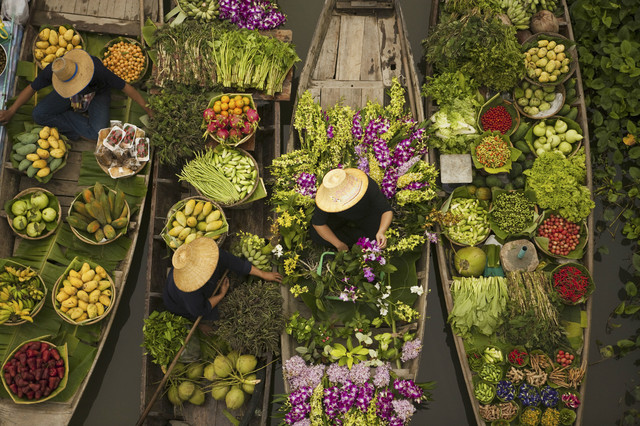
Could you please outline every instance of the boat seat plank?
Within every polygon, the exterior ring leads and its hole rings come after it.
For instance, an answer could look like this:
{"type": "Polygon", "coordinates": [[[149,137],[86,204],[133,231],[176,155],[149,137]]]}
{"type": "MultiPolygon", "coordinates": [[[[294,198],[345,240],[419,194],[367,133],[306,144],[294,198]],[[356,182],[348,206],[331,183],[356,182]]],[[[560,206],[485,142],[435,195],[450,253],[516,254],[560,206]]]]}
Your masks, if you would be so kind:
{"type": "Polygon", "coordinates": [[[342,15],[340,25],[340,37],[338,47],[338,52],[336,70],[336,79],[341,80],[358,80],[360,77],[360,73],[364,40],[364,35],[365,17],[354,15],[342,15]]]}
{"type": "Polygon", "coordinates": [[[310,83],[309,88],[319,88],[321,89],[330,88],[347,90],[352,89],[378,89],[384,86],[381,80],[375,81],[346,80],[345,80],[312,80],[310,83]]]}
{"type": "Polygon", "coordinates": [[[327,110],[329,108],[333,106],[339,101],[341,96],[346,89],[332,88],[321,88],[320,103],[323,110],[327,110]]]}
{"type": "Polygon", "coordinates": [[[392,18],[380,18],[378,22],[379,27],[380,41],[381,58],[382,78],[385,86],[391,87],[391,81],[394,76],[398,77],[404,74],[402,64],[402,50],[400,42],[400,30],[397,26],[397,22],[392,18]]]}
{"type": "Polygon", "coordinates": [[[370,88],[362,89],[361,105],[365,105],[369,100],[380,104],[384,104],[384,93],[385,87],[381,84],[379,88],[370,88]]]}
{"type": "Polygon", "coordinates": [[[347,0],[336,1],[336,9],[368,9],[366,10],[375,9],[393,9],[393,1],[369,0],[360,0],[362,1],[353,0],[349,1],[347,0]]]}
{"type": "Polygon", "coordinates": [[[379,38],[377,24],[377,20],[375,16],[365,16],[362,56],[361,63],[360,80],[380,80],[382,76],[380,68],[380,55],[379,38]]]}
{"type": "MultiPolygon", "coordinates": [[[[318,80],[334,79],[336,74],[336,66],[338,47],[338,43],[337,41],[340,35],[341,20],[339,15],[333,15],[332,17],[319,53],[315,70],[312,76],[313,79],[318,80]]],[[[316,52],[309,52],[309,57],[311,58],[316,55],[316,52]]]]}
{"type": "Polygon", "coordinates": [[[139,36],[140,32],[140,24],[136,17],[128,17],[132,20],[119,19],[110,17],[104,17],[88,16],[83,14],[40,10],[35,10],[31,17],[31,23],[36,26],[46,25],[52,22],[59,24],[72,23],[77,30],[123,35],[135,37],[139,36]]]}

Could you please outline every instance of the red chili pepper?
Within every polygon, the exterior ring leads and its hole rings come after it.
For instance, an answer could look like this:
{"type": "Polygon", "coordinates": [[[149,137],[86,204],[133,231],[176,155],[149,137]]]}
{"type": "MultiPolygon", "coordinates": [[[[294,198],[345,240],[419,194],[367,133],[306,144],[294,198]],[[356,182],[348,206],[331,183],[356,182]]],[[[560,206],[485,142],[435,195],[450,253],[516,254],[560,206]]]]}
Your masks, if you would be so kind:
{"type": "Polygon", "coordinates": [[[553,274],[553,283],[554,287],[562,299],[575,303],[582,299],[587,292],[589,281],[588,277],[581,272],[578,268],[571,266],[565,266],[553,274]]]}
{"type": "Polygon", "coordinates": [[[506,134],[512,126],[512,119],[506,108],[500,104],[499,106],[493,107],[487,110],[481,117],[481,122],[483,129],[493,131],[498,131],[503,134],[506,134]]]}

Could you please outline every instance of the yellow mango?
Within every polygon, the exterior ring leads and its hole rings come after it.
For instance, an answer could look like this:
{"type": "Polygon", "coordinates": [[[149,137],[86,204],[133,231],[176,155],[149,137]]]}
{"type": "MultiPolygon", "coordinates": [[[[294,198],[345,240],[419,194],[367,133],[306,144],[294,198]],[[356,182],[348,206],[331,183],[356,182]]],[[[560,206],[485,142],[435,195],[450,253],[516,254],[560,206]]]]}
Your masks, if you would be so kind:
{"type": "Polygon", "coordinates": [[[42,41],[47,41],[48,44],[49,34],[50,36],[50,30],[49,28],[45,28],[38,34],[38,38],[42,41]]]}
{"type": "Polygon", "coordinates": [[[66,33],[67,29],[67,28],[61,25],[60,27],[59,25],[58,31],[59,35],[64,35],[66,33]]]}
{"type": "Polygon", "coordinates": [[[58,41],[58,47],[59,45],[61,49],[62,47],[65,51],[67,50],[66,48],[69,43],[64,38],[60,37],[58,41]]]}
{"type": "Polygon", "coordinates": [[[93,291],[98,288],[98,281],[94,280],[90,280],[92,281],[89,281],[84,284],[82,289],[86,292],[90,294],[93,291]]]}
{"type": "Polygon", "coordinates": [[[67,51],[69,51],[73,49],[74,47],[74,45],[70,43],[68,43],[66,47],[67,51]]]}
{"type": "Polygon", "coordinates": [[[87,314],[90,319],[94,318],[98,315],[98,311],[97,306],[93,303],[92,303],[87,306],[87,314]]]}
{"type": "Polygon", "coordinates": [[[84,311],[88,310],[87,309],[88,303],[81,299],[79,299],[78,302],[78,307],[84,311]]]}
{"type": "Polygon", "coordinates": [[[206,231],[207,232],[209,232],[217,230],[221,228],[222,226],[222,221],[218,220],[216,220],[207,224],[206,231]]]}
{"type": "Polygon", "coordinates": [[[47,139],[50,135],[50,127],[46,126],[44,126],[40,131],[39,133],[39,137],[42,139],[47,139]]]}
{"type": "Polygon", "coordinates": [[[42,159],[46,159],[49,158],[50,154],[48,150],[47,149],[37,148],[36,152],[38,156],[42,159]]]}
{"type": "Polygon", "coordinates": [[[91,303],[97,303],[102,295],[100,290],[96,289],[92,291],[89,296],[89,302],[91,303]]]}
{"type": "Polygon", "coordinates": [[[56,57],[60,57],[64,55],[65,52],[66,54],[66,48],[61,47],[57,49],[56,54],[55,52],[56,57]]]}
{"type": "Polygon", "coordinates": [[[57,45],[58,43],[58,33],[54,31],[50,31],[49,40],[50,45],[57,45]]]}
{"type": "Polygon", "coordinates": [[[77,45],[73,48],[77,49],[81,49],[84,48],[80,45],[77,45]]]}
{"type": "Polygon", "coordinates": [[[40,61],[44,59],[45,55],[44,50],[42,49],[36,49],[34,55],[36,60],[40,61]]]}
{"type": "Polygon", "coordinates": [[[63,37],[65,41],[70,42],[71,42],[74,36],[74,32],[73,29],[67,29],[64,34],[63,37]]]}
{"type": "Polygon", "coordinates": [[[56,59],[56,58],[55,54],[51,53],[53,54],[47,54],[43,60],[41,62],[45,67],[56,59]]]}
{"type": "Polygon", "coordinates": [[[51,63],[49,61],[43,60],[41,61],[41,65],[44,69],[45,68],[51,63]]]}
{"type": "Polygon", "coordinates": [[[101,280],[98,285],[98,288],[101,292],[105,290],[110,288],[111,284],[110,281],[106,280],[101,280]]]}
{"type": "Polygon", "coordinates": [[[70,297],[70,295],[63,291],[61,291],[56,295],[56,299],[58,302],[62,302],[66,300],[70,297]]]}
{"type": "Polygon", "coordinates": [[[88,314],[86,312],[82,312],[82,313],[75,321],[78,323],[84,321],[88,319],[88,314]]]}
{"type": "Polygon", "coordinates": [[[90,269],[81,275],[83,276],[81,277],[82,281],[86,283],[93,280],[96,274],[96,271],[92,269],[90,269]]]}
{"type": "Polygon", "coordinates": [[[106,290],[101,290],[101,294],[107,296],[107,297],[111,297],[112,295],[112,291],[109,289],[104,289],[106,290]]]}
{"type": "Polygon", "coordinates": [[[26,154],[26,159],[33,162],[34,161],[36,161],[40,159],[39,155],[36,153],[26,154]]]}
{"type": "Polygon", "coordinates": [[[74,309],[68,311],[67,314],[69,314],[70,318],[73,320],[79,321],[79,319],[84,313],[82,309],[78,308],[74,308],[74,309]]]}
{"type": "Polygon", "coordinates": [[[77,277],[73,277],[70,275],[68,279],[69,279],[69,281],[74,287],[78,288],[78,289],[82,287],[84,283],[81,279],[77,277]]]}
{"type": "Polygon", "coordinates": [[[41,169],[47,166],[47,164],[46,160],[42,159],[41,159],[34,161],[33,164],[32,164],[34,168],[41,169]]]}
{"type": "Polygon", "coordinates": [[[40,147],[40,148],[44,149],[48,149],[50,147],[50,143],[47,140],[43,139],[38,139],[38,141],[37,142],[40,147]]]}
{"type": "Polygon", "coordinates": [[[70,297],[61,302],[62,306],[69,308],[71,308],[77,306],[77,301],[79,300],[74,297],[70,297]]]}
{"type": "Polygon", "coordinates": [[[54,54],[57,52],[58,48],[57,46],[50,46],[45,49],[45,54],[47,55],[54,54]]]}
{"type": "Polygon", "coordinates": [[[79,272],[75,270],[71,269],[69,272],[69,276],[72,277],[81,278],[81,274],[79,274],[79,272]]]}
{"type": "Polygon", "coordinates": [[[81,300],[82,300],[88,303],[89,301],[89,294],[83,290],[79,290],[76,295],[80,301],[81,300]]]}
{"type": "Polygon", "coordinates": [[[60,311],[64,313],[69,312],[67,311],[71,308],[62,307],[62,305],[59,309],[60,311]]]}
{"type": "Polygon", "coordinates": [[[78,34],[74,34],[71,40],[71,44],[74,46],[76,46],[80,45],[80,40],[81,42],[80,36],[78,34]]]}
{"type": "Polygon", "coordinates": [[[103,315],[105,310],[104,305],[101,304],[103,303],[98,302],[94,304],[97,308],[97,315],[99,316],[103,315]]]}
{"type": "Polygon", "coordinates": [[[48,176],[51,172],[50,168],[48,167],[43,167],[45,168],[41,168],[36,174],[37,177],[41,177],[42,178],[48,176]]]}
{"type": "Polygon", "coordinates": [[[35,45],[37,49],[41,49],[43,50],[47,49],[50,45],[48,41],[37,41],[35,45]]]}
{"type": "Polygon", "coordinates": [[[91,268],[91,266],[86,262],[84,262],[79,272],[81,277],[84,273],[85,273],[89,271],[91,268]]]}
{"type": "Polygon", "coordinates": [[[100,276],[102,278],[106,278],[106,271],[103,267],[98,265],[95,269],[96,274],[100,276]]]}
{"type": "Polygon", "coordinates": [[[105,306],[105,308],[109,307],[111,303],[111,300],[108,296],[102,295],[99,298],[99,302],[105,306]]]}
{"type": "Polygon", "coordinates": [[[59,149],[53,149],[49,152],[52,158],[60,158],[64,157],[65,153],[63,150],[59,149]]]}
{"type": "Polygon", "coordinates": [[[78,290],[77,288],[70,284],[65,284],[62,290],[70,296],[72,296],[76,294],[78,290]]]}

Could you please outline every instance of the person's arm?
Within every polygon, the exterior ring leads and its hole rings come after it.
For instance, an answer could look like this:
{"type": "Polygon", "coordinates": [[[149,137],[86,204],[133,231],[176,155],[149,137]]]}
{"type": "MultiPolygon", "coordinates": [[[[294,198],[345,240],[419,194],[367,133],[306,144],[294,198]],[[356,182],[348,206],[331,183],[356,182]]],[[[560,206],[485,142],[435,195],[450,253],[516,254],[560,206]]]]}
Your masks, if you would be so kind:
{"type": "Polygon", "coordinates": [[[266,281],[275,281],[279,283],[283,282],[282,281],[282,275],[277,272],[265,271],[263,271],[259,269],[252,265],[251,269],[249,274],[252,275],[256,276],[266,281]]]}
{"type": "Polygon", "coordinates": [[[348,251],[349,247],[343,242],[338,238],[328,225],[316,225],[312,225],[320,237],[334,246],[339,251],[348,251]]]}
{"type": "Polygon", "coordinates": [[[7,110],[0,110],[0,123],[8,123],[15,114],[19,108],[27,102],[34,95],[35,91],[30,84],[21,91],[16,100],[7,110]]]}
{"type": "Polygon", "coordinates": [[[229,281],[228,277],[225,277],[222,281],[218,294],[214,294],[209,297],[208,300],[211,306],[211,308],[213,308],[223,299],[227,292],[229,288],[229,281]]]}
{"type": "Polygon", "coordinates": [[[381,248],[386,248],[387,240],[385,233],[388,229],[391,224],[393,217],[393,211],[385,211],[382,215],[380,221],[380,226],[378,231],[376,234],[376,239],[378,243],[381,248]]]}
{"type": "Polygon", "coordinates": [[[149,117],[153,117],[153,112],[144,99],[140,93],[132,86],[128,83],[126,83],[122,91],[135,102],[141,106],[147,113],[149,117]]]}

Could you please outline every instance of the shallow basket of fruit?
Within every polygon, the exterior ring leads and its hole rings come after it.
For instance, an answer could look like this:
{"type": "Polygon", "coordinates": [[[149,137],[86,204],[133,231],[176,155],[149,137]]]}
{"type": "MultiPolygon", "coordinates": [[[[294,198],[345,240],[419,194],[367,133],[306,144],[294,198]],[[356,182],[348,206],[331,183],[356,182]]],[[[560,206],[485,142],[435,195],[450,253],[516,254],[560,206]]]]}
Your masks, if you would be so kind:
{"type": "Polygon", "coordinates": [[[212,138],[216,142],[225,145],[236,147],[249,140],[256,131],[258,126],[259,118],[253,98],[251,94],[235,93],[215,96],[211,99],[207,108],[203,114],[203,128],[207,128],[203,136],[212,138]]]}
{"type": "Polygon", "coordinates": [[[561,302],[570,305],[574,305],[585,302],[595,289],[595,284],[588,270],[584,265],[577,263],[565,263],[556,267],[551,273],[551,284],[561,302]]]}
{"type": "Polygon", "coordinates": [[[82,260],[75,257],[64,272],[55,283],[52,293],[52,300],[55,311],[64,321],[74,325],[87,325],[94,324],[105,318],[111,310],[117,293],[112,279],[103,267],[94,262],[87,260],[82,260]]]}
{"type": "Polygon", "coordinates": [[[42,188],[33,187],[20,192],[11,200],[7,201],[4,206],[9,225],[15,233],[24,238],[34,240],[46,238],[53,233],[61,221],[61,209],[60,204],[56,196],[50,192],[42,188]]]}
{"type": "Polygon", "coordinates": [[[179,201],[170,209],[167,215],[168,220],[165,226],[161,232],[161,237],[173,251],[183,244],[188,243],[199,237],[206,237],[215,240],[219,247],[222,245],[228,232],[228,224],[222,208],[216,203],[204,197],[191,197],[179,201]]]}
{"type": "Polygon", "coordinates": [[[177,5],[182,12],[189,17],[197,20],[201,22],[210,22],[217,19],[219,13],[218,0],[176,0],[177,5]]]}
{"type": "Polygon", "coordinates": [[[38,273],[29,267],[3,258],[0,262],[2,266],[0,269],[0,324],[9,325],[19,325],[29,322],[33,323],[35,317],[42,308],[45,302],[45,297],[47,293],[47,289],[38,273]]]}
{"type": "Polygon", "coordinates": [[[520,117],[519,112],[512,103],[502,98],[499,92],[481,107],[478,115],[477,122],[478,128],[483,132],[500,132],[501,134],[509,136],[516,131],[520,123],[520,117]]]}
{"type": "Polygon", "coordinates": [[[148,57],[140,42],[134,39],[125,37],[118,37],[109,41],[101,51],[100,56],[104,65],[113,72],[128,83],[134,84],[140,81],[144,76],[148,70],[149,62],[148,57]]]}
{"type": "Polygon", "coordinates": [[[574,73],[577,67],[577,50],[574,43],[560,34],[547,32],[541,32],[533,35],[523,43],[523,48],[526,70],[525,75],[525,79],[531,83],[539,85],[556,85],[561,84],[568,80],[574,73]]]}
{"type": "Polygon", "coordinates": [[[46,336],[38,338],[26,341],[17,346],[9,355],[3,364],[2,371],[2,382],[8,394],[16,404],[33,404],[43,402],[56,396],[66,387],[69,371],[67,344],[57,346],[45,340],[46,336]]]}
{"type": "Polygon", "coordinates": [[[63,56],[66,52],[76,48],[83,49],[84,43],[82,37],[76,29],[68,25],[45,25],[40,28],[37,36],[34,40],[33,49],[32,53],[36,64],[40,69],[43,69],[57,58],[63,56]]]}
{"type": "Polygon", "coordinates": [[[459,219],[454,223],[443,227],[443,235],[453,243],[462,246],[474,246],[479,244],[485,240],[491,232],[489,221],[489,201],[478,199],[469,194],[466,187],[460,187],[455,189],[444,203],[440,210],[444,213],[450,212],[459,219]]]}
{"type": "Polygon", "coordinates": [[[514,100],[514,104],[520,113],[526,117],[534,119],[543,119],[551,117],[560,111],[565,104],[566,96],[566,91],[564,85],[550,86],[541,86],[533,84],[527,81],[522,81],[518,87],[514,88],[512,95],[514,100]]]}
{"type": "Polygon", "coordinates": [[[46,183],[52,178],[53,174],[61,169],[65,166],[68,155],[69,147],[66,136],[60,135],[56,127],[51,127],[34,125],[31,129],[15,136],[12,146],[11,159],[12,165],[20,171],[42,183],[46,183]]]}
{"type": "Polygon", "coordinates": [[[518,190],[508,190],[495,187],[492,191],[492,203],[489,212],[489,224],[497,239],[503,242],[508,239],[513,238],[532,235],[537,228],[540,216],[537,207],[534,203],[535,195],[532,191],[518,190]]]}
{"type": "Polygon", "coordinates": [[[127,232],[131,212],[122,190],[115,191],[98,182],[92,187],[86,188],[77,195],[69,208],[67,219],[72,231],[81,241],[93,245],[103,245],[114,241],[127,232]]]}
{"type": "Polygon", "coordinates": [[[538,122],[533,126],[531,126],[525,135],[525,141],[535,156],[539,156],[546,152],[555,151],[559,152],[568,157],[574,155],[581,146],[583,137],[583,131],[580,125],[576,122],[570,119],[563,117],[552,117],[538,122]]]}
{"type": "Polygon", "coordinates": [[[471,144],[471,153],[473,164],[477,169],[481,169],[490,174],[506,173],[510,171],[513,164],[523,152],[513,147],[508,136],[504,135],[497,131],[491,132],[486,130],[478,139],[471,144]]]}
{"type": "Polygon", "coordinates": [[[556,213],[547,210],[543,212],[542,217],[534,238],[534,242],[540,251],[549,256],[557,258],[576,259],[582,259],[584,252],[584,248],[587,244],[588,232],[586,221],[582,221],[579,225],[565,219],[556,213]]]}

